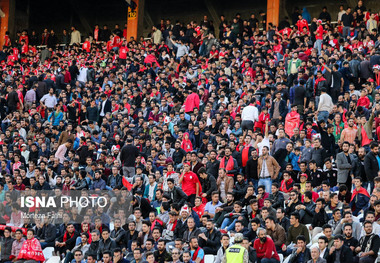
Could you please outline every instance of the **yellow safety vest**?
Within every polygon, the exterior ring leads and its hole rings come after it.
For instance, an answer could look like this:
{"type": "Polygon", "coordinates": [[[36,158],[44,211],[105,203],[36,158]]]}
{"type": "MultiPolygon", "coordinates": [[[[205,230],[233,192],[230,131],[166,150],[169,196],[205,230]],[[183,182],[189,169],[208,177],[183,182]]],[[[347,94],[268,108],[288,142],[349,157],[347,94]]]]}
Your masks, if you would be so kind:
{"type": "Polygon", "coordinates": [[[229,263],[244,263],[243,261],[244,257],[244,253],[246,249],[240,245],[239,244],[235,244],[227,249],[225,253],[226,253],[226,262],[229,263]]]}

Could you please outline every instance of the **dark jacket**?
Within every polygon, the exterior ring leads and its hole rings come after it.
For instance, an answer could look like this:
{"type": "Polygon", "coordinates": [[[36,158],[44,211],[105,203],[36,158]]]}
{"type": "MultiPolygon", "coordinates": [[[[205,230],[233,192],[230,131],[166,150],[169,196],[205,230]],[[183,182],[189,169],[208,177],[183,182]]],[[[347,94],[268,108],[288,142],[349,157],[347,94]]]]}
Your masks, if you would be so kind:
{"type": "MultiPolygon", "coordinates": [[[[66,244],[65,249],[71,251],[75,246],[77,237],[79,237],[79,233],[76,231],[74,231],[73,235],[65,241],[66,244]]],[[[60,242],[64,242],[63,241],[66,231],[61,235],[61,236],[56,239],[56,241],[60,242]]]]}
{"type": "Polygon", "coordinates": [[[212,253],[215,254],[216,254],[221,244],[220,242],[221,238],[221,232],[217,230],[214,228],[212,232],[208,231],[205,234],[206,238],[207,236],[207,241],[202,238],[199,238],[199,246],[203,248],[207,247],[214,252],[212,253]]]}
{"type": "Polygon", "coordinates": [[[45,181],[43,185],[42,185],[38,182],[37,182],[33,185],[33,189],[38,190],[51,190],[51,188],[48,182],[45,181]]]}
{"type": "Polygon", "coordinates": [[[242,183],[239,183],[237,180],[236,182],[233,191],[233,193],[235,201],[238,201],[243,200],[244,197],[246,193],[248,185],[247,184],[245,181],[242,181],[242,183]]]}
{"type": "Polygon", "coordinates": [[[276,209],[282,207],[283,207],[284,203],[284,199],[283,192],[282,194],[279,190],[276,194],[270,194],[269,197],[271,199],[274,201],[272,205],[272,207],[276,209]]]}
{"type": "Polygon", "coordinates": [[[167,192],[170,196],[173,201],[173,203],[177,203],[181,206],[183,206],[188,197],[183,191],[182,189],[176,186],[174,186],[172,190],[167,191],[167,192]]]}
{"type": "Polygon", "coordinates": [[[245,174],[248,180],[252,179],[259,180],[257,171],[258,159],[253,159],[253,157],[250,157],[247,162],[246,165],[245,170],[245,174]]]}
{"type": "MultiPolygon", "coordinates": [[[[344,245],[341,247],[340,258],[340,262],[348,263],[352,263],[354,262],[354,258],[352,250],[348,247],[344,245]]],[[[334,263],[336,258],[336,249],[332,254],[328,256],[327,261],[329,263],[334,263]]]]}
{"type": "Polygon", "coordinates": [[[37,237],[39,240],[41,239],[48,243],[54,241],[56,237],[56,227],[52,224],[44,224],[42,227],[42,228],[37,229],[37,234],[36,232],[37,237]]]}
{"type": "Polygon", "coordinates": [[[99,247],[99,242],[101,241],[97,240],[99,241],[92,241],[89,248],[85,254],[86,256],[89,255],[96,255],[99,247]]]}
{"type": "Polygon", "coordinates": [[[315,213],[312,222],[312,226],[313,228],[317,227],[321,227],[326,224],[327,224],[328,220],[328,217],[323,207],[318,213],[315,213]]]}
{"type": "MultiPolygon", "coordinates": [[[[280,115],[282,118],[282,120],[285,120],[286,115],[288,111],[286,106],[286,102],[285,100],[281,100],[279,104],[279,111],[280,115]]],[[[272,119],[273,115],[275,106],[275,101],[273,101],[270,109],[270,116],[272,119]]]]}
{"type": "Polygon", "coordinates": [[[12,250],[12,246],[14,239],[10,237],[6,238],[5,237],[1,239],[1,245],[2,243],[1,250],[1,261],[10,261],[11,252],[12,250]]]}
{"type": "Polygon", "coordinates": [[[97,254],[98,256],[98,260],[101,260],[102,258],[103,252],[108,250],[109,251],[114,251],[112,250],[116,248],[116,242],[110,238],[109,238],[105,241],[102,239],[100,240],[98,249],[97,254]]]}
{"type": "MultiPolygon", "coordinates": [[[[301,253],[299,254],[297,254],[297,248],[295,248],[294,250],[293,248],[292,254],[291,254],[288,262],[290,263],[294,263],[298,262],[298,257],[299,257],[301,253]]],[[[304,255],[303,262],[306,262],[310,260],[311,258],[310,249],[306,247],[305,250],[304,255]]]]}
{"type": "Polygon", "coordinates": [[[202,192],[207,194],[207,199],[210,200],[212,192],[217,190],[217,186],[215,178],[211,175],[207,175],[207,178],[205,179],[200,178],[201,185],[202,187],[202,192]]]}
{"type": "Polygon", "coordinates": [[[90,188],[88,186],[87,180],[85,178],[83,179],[82,179],[78,181],[73,185],[75,188],[75,190],[79,190],[86,189],[90,188]]]}
{"type": "Polygon", "coordinates": [[[218,177],[218,173],[220,162],[219,160],[215,160],[214,162],[210,162],[210,160],[206,165],[206,170],[207,174],[214,176],[214,178],[217,178],[218,177]]]}
{"type": "Polygon", "coordinates": [[[317,164],[317,167],[323,167],[324,161],[327,156],[327,151],[322,147],[318,148],[313,148],[313,150],[311,152],[312,156],[312,160],[315,160],[317,164]]]}
{"type": "Polygon", "coordinates": [[[134,206],[133,204],[133,209],[136,209],[134,208],[139,207],[141,210],[143,218],[148,218],[151,211],[154,211],[147,200],[147,199],[136,196],[137,202],[134,206]]]}
{"type": "Polygon", "coordinates": [[[120,155],[120,159],[124,166],[125,167],[134,167],[136,159],[139,154],[139,151],[137,147],[131,144],[126,144],[122,149],[120,155]]]}
{"type": "Polygon", "coordinates": [[[379,165],[375,154],[371,151],[365,156],[364,161],[364,165],[365,173],[367,177],[368,181],[373,181],[373,179],[377,176],[379,169],[379,165]]]}
{"type": "MultiPolygon", "coordinates": [[[[134,231],[133,235],[129,230],[127,231],[126,232],[124,238],[124,243],[126,248],[129,249],[130,249],[130,248],[132,241],[137,240],[138,236],[138,231],[134,231]]],[[[123,226],[124,229],[128,227],[128,224],[127,224],[123,226]]]]}
{"type": "Polygon", "coordinates": [[[190,242],[190,241],[192,237],[197,237],[198,239],[198,235],[202,233],[202,232],[199,228],[195,228],[191,233],[188,228],[183,234],[182,240],[185,242],[190,242]]]}
{"type": "Polygon", "coordinates": [[[119,174],[117,174],[116,177],[112,175],[109,176],[107,180],[107,185],[110,186],[112,185],[110,184],[115,184],[111,187],[115,188],[113,187],[121,187],[123,186],[122,181],[122,176],[119,174]]]}
{"type": "Polygon", "coordinates": [[[124,238],[125,240],[126,231],[122,228],[118,228],[120,229],[115,229],[111,231],[110,236],[115,242],[118,247],[123,248],[125,247],[124,238]]]}
{"type": "MultiPolygon", "coordinates": [[[[104,106],[104,111],[103,111],[105,115],[107,112],[111,112],[112,111],[112,107],[111,102],[110,100],[106,99],[106,102],[104,106]]],[[[103,108],[103,101],[100,102],[99,115],[102,112],[103,108]]]]}

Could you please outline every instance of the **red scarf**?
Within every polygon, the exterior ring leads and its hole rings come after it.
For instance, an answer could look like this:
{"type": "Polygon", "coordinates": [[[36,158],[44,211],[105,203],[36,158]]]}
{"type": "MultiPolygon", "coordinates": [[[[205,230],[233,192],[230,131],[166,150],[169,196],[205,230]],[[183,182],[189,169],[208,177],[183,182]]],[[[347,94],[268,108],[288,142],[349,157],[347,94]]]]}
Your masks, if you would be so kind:
{"type": "Polygon", "coordinates": [[[366,195],[364,196],[370,197],[368,193],[365,189],[366,188],[360,187],[360,189],[358,190],[355,188],[352,195],[350,202],[352,202],[356,195],[361,194],[366,195]]]}
{"type": "Polygon", "coordinates": [[[71,236],[68,235],[71,235],[67,232],[69,231],[66,231],[63,238],[63,242],[67,242],[66,241],[74,236],[74,231],[71,236]]]}
{"type": "MultiPolygon", "coordinates": [[[[196,251],[195,249],[195,251],[193,255],[192,259],[195,263],[195,261],[198,255],[200,249],[201,249],[199,246],[196,251]]],[[[200,263],[204,263],[204,262],[203,258],[200,262],[200,263]]]]}
{"type": "MultiPolygon", "coordinates": [[[[228,171],[233,170],[234,166],[234,163],[233,158],[231,155],[227,163],[227,165],[225,165],[225,161],[226,157],[227,156],[223,157],[220,163],[220,168],[223,168],[227,170],[228,171]]],[[[235,176],[232,174],[226,174],[229,176],[235,176]]]]}
{"type": "Polygon", "coordinates": [[[245,167],[249,157],[249,150],[250,146],[245,146],[242,151],[242,166],[245,167]]]}
{"type": "Polygon", "coordinates": [[[173,222],[173,225],[171,231],[174,231],[176,227],[178,220],[175,220],[175,222],[173,222]]]}

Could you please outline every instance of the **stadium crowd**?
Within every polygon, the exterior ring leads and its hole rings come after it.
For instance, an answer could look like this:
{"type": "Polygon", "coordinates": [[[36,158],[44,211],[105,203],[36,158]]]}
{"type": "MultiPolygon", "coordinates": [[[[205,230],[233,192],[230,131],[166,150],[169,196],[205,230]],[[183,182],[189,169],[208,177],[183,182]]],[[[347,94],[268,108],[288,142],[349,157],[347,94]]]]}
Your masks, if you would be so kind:
{"type": "Polygon", "coordinates": [[[277,25],[267,24],[265,11],[244,20],[238,13],[230,22],[222,15],[217,36],[213,24],[205,15],[201,22],[192,21],[187,24],[165,20],[153,27],[149,38],[126,39],[126,29],[95,26],[94,32],[85,37],[74,27],[59,40],[53,30],[45,29],[41,35],[25,30],[12,39],[6,35],[0,57],[0,113],[1,119],[0,142],[0,186],[1,262],[34,263],[45,260],[42,250],[50,247],[66,263],[103,263],[178,262],[192,263],[225,262],[278,263],[284,260],[291,263],[376,263],[380,245],[380,161],[379,150],[380,128],[380,53],[379,14],[366,8],[361,0],[356,7],[341,6],[335,24],[325,6],[318,18],[312,19],[306,8],[298,10],[277,25]],[[76,196],[105,196],[105,204],[88,207],[61,205],[54,209],[38,206],[24,207],[24,198],[76,196]]]}

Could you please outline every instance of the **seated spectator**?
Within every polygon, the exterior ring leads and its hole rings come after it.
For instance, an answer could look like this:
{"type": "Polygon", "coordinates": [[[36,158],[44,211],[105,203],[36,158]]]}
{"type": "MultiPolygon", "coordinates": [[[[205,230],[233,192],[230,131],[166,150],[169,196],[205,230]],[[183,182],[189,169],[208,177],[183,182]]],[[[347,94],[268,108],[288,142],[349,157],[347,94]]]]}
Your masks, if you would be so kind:
{"type": "Polygon", "coordinates": [[[301,235],[297,237],[297,244],[296,248],[293,249],[293,251],[289,257],[289,261],[290,263],[299,262],[300,260],[303,262],[308,262],[311,258],[310,248],[306,247],[306,240],[304,236],[301,235]]]}
{"type": "Polygon", "coordinates": [[[20,252],[17,256],[15,262],[19,263],[26,262],[36,263],[39,262],[44,262],[45,258],[43,253],[39,242],[34,236],[35,233],[33,229],[28,229],[27,232],[27,238],[23,243],[20,252]]]}
{"type": "Polygon", "coordinates": [[[47,247],[53,247],[55,243],[54,242],[56,238],[56,227],[52,224],[50,223],[51,219],[47,216],[46,215],[43,219],[43,223],[41,224],[36,225],[36,238],[40,241],[41,245],[42,250],[43,249],[47,247]]]}
{"type": "Polygon", "coordinates": [[[230,238],[228,234],[222,234],[221,239],[221,245],[217,252],[216,258],[215,259],[215,263],[221,263],[223,259],[225,252],[228,248],[230,245],[230,238]]]}
{"type": "Polygon", "coordinates": [[[280,252],[282,247],[285,243],[286,239],[286,233],[283,227],[279,225],[273,217],[270,216],[265,219],[265,225],[267,232],[268,236],[270,236],[274,242],[276,249],[277,252],[280,252]]]}
{"type": "Polygon", "coordinates": [[[171,261],[172,259],[172,258],[170,254],[166,249],[166,244],[165,240],[161,239],[163,240],[159,240],[157,244],[157,249],[154,253],[154,257],[156,262],[161,263],[163,263],[167,261],[171,261]]]}
{"type": "Polygon", "coordinates": [[[295,212],[291,214],[290,219],[290,223],[291,225],[288,231],[287,239],[286,240],[285,245],[283,245],[282,250],[284,251],[288,250],[290,254],[289,250],[293,251],[292,250],[297,243],[297,237],[301,235],[305,237],[306,244],[310,243],[309,232],[307,228],[307,227],[299,222],[300,220],[300,215],[295,212]]]}
{"type": "MultiPolygon", "coordinates": [[[[204,251],[205,254],[211,254],[216,255],[220,245],[221,236],[221,232],[216,229],[215,228],[214,223],[211,219],[207,221],[206,226],[206,233],[200,233],[198,236],[199,246],[201,246],[204,251]]],[[[193,238],[190,238],[190,243],[192,239],[193,238]]]]}
{"type": "Polygon", "coordinates": [[[253,246],[256,251],[257,255],[257,261],[261,263],[262,262],[276,263],[280,262],[280,260],[275,247],[273,240],[269,237],[268,237],[265,229],[259,227],[258,232],[258,238],[254,241],[254,245],[253,246]]]}
{"type": "Polygon", "coordinates": [[[55,240],[55,252],[60,254],[57,255],[66,255],[66,251],[70,251],[74,248],[76,241],[76,240],[79,235],[79,234],[75,229],[73,223],[68,223],[66,227],[66,231],[60,236],[55,240]]]}
{"type": "Polygon", "coordinates": [[[111,252],[111,255],[109,256],[112,256],[112,252],[114,248],[116,248],[116,244],[115,241],[110,238],[110,232],[108,228],[104,228],[101,234],[102,238],[99,242],[99,245],[97,253],[98,253],[98,258],[101,258],[104,253],[104,252],[109,251],[111,252]]]}
{"type": "Polygon", "coordinates": [[[376,262],[380,246],[380,238],[377,234],[373,233],[373,227],[372,222],[366,220],[363,224],[365,233],[365,235],[360,238],[359,242],[359,246],[355,248],[355,253],[358,255],[354,257],[354,262],[369,262],[373,263],[376,262]]]}
{"type": "Polygon", "coordinates": [[[15,232],[15,239],[12,244],[11,257],[16,258],[19,254],[21,250],[23,244],[25,240],[24,236],[23,238],[23,233],[21,229],[17,229],[15,232]]]}
{"type": "Polygon", "coordinates": [[[338,235],[333,238],[334,240],[334,244],[330,249],[328,258],[327,262],[336,262],[337,259],[340,262],[346,262],[350,263],[354,262],[353,252],[346,246],[344,244],[344,239],[342,235],[338,235]]]}
{"type": "Polygon", "coordinates": [[[221,229],[226,230],[224,231],[229,231],[233,229],[234,229],[235,223],[238,220],[246,220],[247,212],[243,209],[242,204],[240,201],[235,201],[233,206],[233,210],[229,213],[224,216],[225,217],[221,225],[221,229]]]}
{"type": "MultiPolygon", "coordinates": [[[[12,230],[10,227],[6,227],[4,230],[4,237],[2,241],[1,254],[1,261],[4,262],[10,261],[14,258],[12,257],[11,259],[13,244],[15,240],[11,237],[12,230]]],[[[16,254],[15,256],[17,256],[16,254]]]]}

